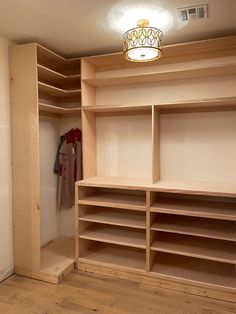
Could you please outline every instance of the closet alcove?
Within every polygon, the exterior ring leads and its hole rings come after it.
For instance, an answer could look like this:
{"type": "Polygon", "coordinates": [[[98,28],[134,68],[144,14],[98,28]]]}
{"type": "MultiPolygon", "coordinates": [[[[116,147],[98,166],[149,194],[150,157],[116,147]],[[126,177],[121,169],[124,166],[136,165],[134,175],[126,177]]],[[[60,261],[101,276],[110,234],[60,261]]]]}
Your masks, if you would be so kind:
{"type": "Polygon", "coordinates": [[[81,128],[81,94],[80,71],[80,58],[66,59],[38,44],[34,43],[11,47],[11,98],[13,129],[12,127],[13,157],[13,191],[14,225],[15,269],[15,273],[55,283],[60,282],[65,274],[74,268],[75,247],[74,242],[74,206],[70,208],[58,208],[57,201],[57,190],[58,178],[54,171],[54,165],[61,136],[73,128],[81,128]]]}

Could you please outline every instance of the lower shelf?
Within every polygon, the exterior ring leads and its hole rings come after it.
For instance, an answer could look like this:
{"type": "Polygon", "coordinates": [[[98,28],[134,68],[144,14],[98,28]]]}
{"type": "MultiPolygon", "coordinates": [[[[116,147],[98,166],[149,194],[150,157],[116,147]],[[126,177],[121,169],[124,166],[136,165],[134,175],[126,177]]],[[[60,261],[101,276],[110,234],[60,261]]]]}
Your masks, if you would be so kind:
{"type": "Polygon", "coordinates": [[[74,250],[75,244],[73,238],[59,237],[61,238],[56,239],[52,241],[46,245],[41,249],[41,272],[46,274],[60,278],[65,273],[74,268],[74,264],[75,254],[74,250]]]}
{"type": "Polygon", "coordinates": [[[138,248],[141,248],[146,249],[145,232],[144,230],[132,229],[120,227],[112,226],[112,227],[104,225],[96,224],[94,224],[86,230],[80,235],[80,239],[94,240],[95,241],[113,244],[121,245],[138,248]]]}
{"type": "Polygon", "coordinates": [[[210,284],[225,287],[236,288],[236,277],[235,272],[234,265],[227,264],[218,262],[206,261],[199,261],[199,259],[192,258],[180,256],[164,253],[158,253],[155,258],[155,261],[152,268],[152,273],[169,277],[188,280],[195,283],[197,282],[210,284]]]}
{"type": "Polygon", "coordinates": [[[128,268],[140,270],[145,270],[145,250],[132,248],[122,247],[118,245],[114,245],[98,243],[96,243],[88,249],[86,251],[79,259],[79,262],[89,262],[109,264],[128,268]]]}

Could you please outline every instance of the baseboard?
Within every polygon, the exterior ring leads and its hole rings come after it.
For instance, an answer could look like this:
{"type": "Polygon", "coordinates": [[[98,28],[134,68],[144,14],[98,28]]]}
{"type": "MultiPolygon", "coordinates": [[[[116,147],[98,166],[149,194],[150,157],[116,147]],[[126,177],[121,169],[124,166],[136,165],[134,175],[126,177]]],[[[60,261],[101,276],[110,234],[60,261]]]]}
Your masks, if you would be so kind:
{"type": "Polygon", "coordinates": [[[6,279],[11,276],[14,272],[14,265],[11,265],[5,268],[0,270],[0,282],[4,281],[6,279]]]}

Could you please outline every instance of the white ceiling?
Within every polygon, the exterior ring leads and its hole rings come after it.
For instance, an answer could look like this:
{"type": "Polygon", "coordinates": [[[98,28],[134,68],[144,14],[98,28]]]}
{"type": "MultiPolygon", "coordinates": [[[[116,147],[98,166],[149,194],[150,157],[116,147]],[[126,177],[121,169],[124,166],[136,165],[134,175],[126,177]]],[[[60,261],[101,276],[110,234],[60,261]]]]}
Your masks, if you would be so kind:
{"type": "MultiPolygon", "coordinates": [[[[163,29],[164,33],[164,44],[170,44],[229,35],[236,34],[236,0],[142,0],[144,1],[136,0],[0,0],[0,35],[18,43],[37,42],[42,44],[66,56],[78,56],[112,52],[118,51],[122,51],[122,32],[125,27],[122,17],[127,12],[133,9],[141,9],[144,15],[145,15],[145,8],[150,8],[153,12],[158,11],[163,11],[169,15],[169,28],[163,29]],[[182,24],[178,23],[177,8],[181,7],[208,3],[209,18],[202,20],[197,20],[182,24]]],[[[133,14],[129,19],[135,25],[137,17],[133,14]]],[[[161,21],[156,21],[156,27],[160,27],[161,21]]],[[[148,16],[141,16],[144,18],[150,18],[148,16]]]]}

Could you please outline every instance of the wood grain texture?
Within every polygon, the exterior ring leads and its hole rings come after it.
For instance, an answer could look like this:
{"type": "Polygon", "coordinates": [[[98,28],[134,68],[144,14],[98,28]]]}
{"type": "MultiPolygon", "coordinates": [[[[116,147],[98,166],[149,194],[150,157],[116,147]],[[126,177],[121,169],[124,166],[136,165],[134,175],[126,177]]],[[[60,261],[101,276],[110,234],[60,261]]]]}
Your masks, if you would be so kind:
{"type": "Polygon", "coordinates": [[[16,269],[20,268],[25,271],[36,272],[40,271],[40,223],[39,200],[39,131],[38,108],[37,79],[37,67],[36,44],[28,44],[20,46],[13,46],[10,50],[10,65],[11,87],[11,114],[12,138],[13,197],[14,237],[14,261],[16,269]]]}
{"type": "MultiPolygon", "coordinates": [[[[215,58],[229,56],[234,56],[236,53],[236,36],[229,36],[227,37],[217,38],[185,43],[170,45],[163,47],[163,57],[153,62],[147,63],[148,66],[155,64],[161,65],[182,62],[183,58],[187,61],[199,60],[209,58],[215,58]]],[[[85,60],[95,67],[97,71],[107,71],[119,69],[125,69],[130,68],[141,67],[144,65],[141,63],[133,63],[124,59],[122,51],[118,53],[109,54],[87,57],[81,59],[85,60]]]]}
{"type": "Polygon", "coordinates": [[[233,299],[227,302],[201,296],[194,296],[188,293],[178,292],[161,287],[161,282],[158,288],[144,283],[139,283],[107,277],[108,276],[86,274],[82,272],[74,272],[60,285],[53,285],[17,276],[13,276],[3,283],[0,287],[0,312],[6,314],[52,313],[59,314],[91,314],[95,312],[106,314],[137,314],[137,310],[143,314],[234,314],[236,311],[236,305],[233,299]]]}

